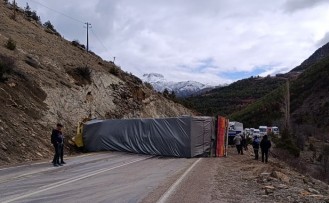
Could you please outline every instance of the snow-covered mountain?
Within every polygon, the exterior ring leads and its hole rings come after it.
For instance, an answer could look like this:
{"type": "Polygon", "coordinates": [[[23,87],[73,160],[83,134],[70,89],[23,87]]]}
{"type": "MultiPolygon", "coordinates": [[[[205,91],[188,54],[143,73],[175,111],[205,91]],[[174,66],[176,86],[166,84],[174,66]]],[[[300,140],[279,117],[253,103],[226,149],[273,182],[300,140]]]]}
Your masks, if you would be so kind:
{"type": "Polygon", "coordinates": [[[213,88],[212,86],[206,85],[199,82],[193,81],[174,82],[166,80],[163,75],[156,73],[151,73],[149,74],[144,74],[142,80],[151,84],[156,91],[163,92],[166,88],[169,92],[174,91],[177,97],[185,97],[190,96],[194,94],[198,94],[199,92],[203,92],[203,90],[209,90],[213,88]]]}

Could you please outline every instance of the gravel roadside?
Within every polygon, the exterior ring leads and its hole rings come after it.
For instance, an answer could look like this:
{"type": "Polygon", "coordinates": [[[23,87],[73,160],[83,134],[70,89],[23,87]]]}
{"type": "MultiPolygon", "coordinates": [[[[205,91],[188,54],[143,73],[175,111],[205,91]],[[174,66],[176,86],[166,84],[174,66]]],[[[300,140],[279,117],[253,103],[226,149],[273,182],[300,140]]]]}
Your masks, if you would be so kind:
{"type": "Polygon", "coordinates": [[[167,202],[179,203],[220,202],[230,202],[228,203],[242,202],[329,202],[329,186],[322,182],[296,172],[280,161],[271,157],[267,165],[259,161],[253,160],[253,153],[249,150],[243,155],[238,155],[234,149],[230,148],[228,157],[224,158],[203,158],[193,169],[170,197],[167,202]]]}

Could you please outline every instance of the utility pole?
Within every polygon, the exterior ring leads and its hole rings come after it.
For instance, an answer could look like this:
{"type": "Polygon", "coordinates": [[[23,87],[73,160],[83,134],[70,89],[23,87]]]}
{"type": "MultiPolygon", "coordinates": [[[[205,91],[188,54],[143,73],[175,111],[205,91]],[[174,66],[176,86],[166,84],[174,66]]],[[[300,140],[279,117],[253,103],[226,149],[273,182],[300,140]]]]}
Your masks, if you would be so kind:
{"type": "Polygon", "coordinates": [[[86,47],[87,53],[89,50],[89,35],[88,37],[89,33],[89,28],[91,28],[91,24],[87,22],[84,24],[86,24],[87,32],[87,42],[86,47]]]}
{"type": "Polygon", "coordinates": [[[286,109],[286,116],[287,114],[286,123],[287,129],[290,129],[290,88],[289,77],[286,81],[286,92],[287,96],[286,94],[287,99],[286,106],[287,104],[286,109]]]}
{"type": "Polygon", "coordinates": [[[286,80],[285,101],[285,126],[289,131],[290,125],[290,88],[289,79],[286,78],[285,80],[286,80]]]}
{"type": "Polygon", "coordinates": [[[14,11],[13,15],[13,19],[16,20],[16,1],[14,0],[13,3],[14,11]]]}
{"type": "Polygon", "coordinates": [[[284,110],[284,116],[285,120],[284,127],[288,130],[286,131],[290,132],[290,83],[289,78],[282,77],[278,77],[278,79],[282,79],[286,81],[285,89],[284,94],[284,99],[285,103],[284,110]]]}

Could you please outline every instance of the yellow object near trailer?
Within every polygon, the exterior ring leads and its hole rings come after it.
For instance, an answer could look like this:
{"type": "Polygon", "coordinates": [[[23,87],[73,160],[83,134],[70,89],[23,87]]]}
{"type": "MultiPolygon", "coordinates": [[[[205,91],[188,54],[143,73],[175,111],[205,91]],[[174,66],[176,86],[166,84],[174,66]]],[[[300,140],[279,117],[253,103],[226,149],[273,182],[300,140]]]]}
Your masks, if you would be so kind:
{"type": "Polygon", "coordinates": [[[76,146],[78,147],[82,147],[84,146],[83,141],[82,135],[83,131],[83,123],[85,122],[79,122],[77,128],[77,133],[73,140],[76,146]]]}
{"type": "Polygon", "coordinates": [[[86,118],[85,118],[80,122],[78,122],[77,128],[77,132],[75,137],[73,137],[73,139],[71,140],[73,140],[75,145],[80,148],[80,147],[84,147],[83,138],[83,127],[84,123],[92,119],[88,118],[90,117],[86,118]]]}

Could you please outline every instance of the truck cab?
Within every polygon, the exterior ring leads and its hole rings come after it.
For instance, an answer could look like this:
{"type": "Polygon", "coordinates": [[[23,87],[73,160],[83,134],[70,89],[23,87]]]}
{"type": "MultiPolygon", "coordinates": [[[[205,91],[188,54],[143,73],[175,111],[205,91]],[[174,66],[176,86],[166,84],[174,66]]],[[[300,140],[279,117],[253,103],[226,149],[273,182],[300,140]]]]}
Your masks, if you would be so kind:
{"type": "Polygon", "coordinates": [[[229,123],[229,128],[228,141],[229,145],[233,145],[234,144],[233,140],[236,135],[244,132],[243,129],[243,123],[238,122],[234,121],[230,122],[229,123]]]}

